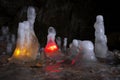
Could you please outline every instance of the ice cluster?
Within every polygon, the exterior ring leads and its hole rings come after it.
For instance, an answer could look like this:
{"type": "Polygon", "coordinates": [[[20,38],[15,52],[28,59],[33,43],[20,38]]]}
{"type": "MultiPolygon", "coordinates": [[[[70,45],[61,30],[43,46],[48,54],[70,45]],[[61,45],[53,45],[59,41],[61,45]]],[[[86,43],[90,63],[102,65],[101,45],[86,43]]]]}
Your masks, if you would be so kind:
{"type": "MultiPolygon", "coordinates": [[[[67,40],[66,36],[63,40],[63,45],[62,42],[62,38],[58,36],[56,39],[56,32],[55,28],[51,26],[51,27],[48,28],[47,42],[45,48],[41,51],[44,51],[45,55],[50,58],[54,58],[58,59],[60,56],[62,54],[66,56],[71,60],[78,61],[76,62],[82,61],[86,63],[87,62],[92,62],[97,61],[97,59],[96,57],[102,58],[106,58],[108,54],[107,39],[106,35],[105,34],[104,24],[104,20],[102,15],[97,15],[96,17],[96,21],[94,25],[95,31],[95,43],[89,40],[81,40],[73,39],[72,43],[69,46],[69,48],[67,48],[67,40]]],[[[24,61],[30,61],[35,60],[38,54],[39,49],[39,45],[38,40],[34,32],[34,24],[36,16],[35,10],[36,9],[32,7],[28,7],[27,14],[27,21],[20,22],[18,26],[18,35],[16,47],[12,57],[12,59],[16,59],[24,61]]],[[[9,52],[11,51],[10,47],[13,45],[9,44],[8,43],[7,51],[9,52]]],[[[2,29],[3,33],[5,36],[8,29],[7,27],[6,29],[2,29]]],[[[15,42],[15,37],[16,36],[12,35],[12,42],[15,42]]]]}
{"type": "Polygon", "coordinates": [[[34,24],[36,15],[35,10],[33,7],[29,7],[27,11],[27,21],[20,22],[18,26],[18,36],[17,41],[16,48],[13,54],[12,59],[12,60],[17,61],[15,60],[27,62],[35,60],[37,56],[39,48],[39,45],[38,40],[34,32],[34,24]]]}

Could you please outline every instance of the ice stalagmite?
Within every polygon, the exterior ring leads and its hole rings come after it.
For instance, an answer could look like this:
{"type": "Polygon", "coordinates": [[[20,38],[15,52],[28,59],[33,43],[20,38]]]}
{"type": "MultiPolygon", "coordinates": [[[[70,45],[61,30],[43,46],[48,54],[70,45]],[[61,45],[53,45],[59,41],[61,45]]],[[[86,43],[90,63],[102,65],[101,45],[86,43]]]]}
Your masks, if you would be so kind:
{"type": "Polygon", "coordinates": [[[82,57],[82,62],[86,62],[84,63],[91,62],[95,62],[97,60],[95,56],[93,43],[92,42],[88,40],[84,40],[83,42],[82,40],[80,44],[82,57]]]}
{"type": "Polygon", "coordinates": [[[61,51],[61,45],[62,41],[61,43],[61,37],[57,37],[56,40],[58,46],[61,51]]]}
{"type": "Polygon", "coordinates": [[[55,41],[56,32],[54,28],[53,27],[49,27],[48,32],[47,40],[47,44],[45,48],[45,52],[48,57],[52,57],[58,54],[56,52],[58,51],[58,47],[55,41]]]}
{"type": "Polygon", "coordinates": [[[44,50],[46,55],[46,57],[47,57],[52,60],[55,60],[57,62],[61,61],[63,57],[63,54],[62,56],[61,51],[55,41],[56,32],[54,28],[53,27],[49,27],[48,32],[47,39],[47,43],[44,50]]]}
{"type": "Polygon", "coordinates": [[[78,40],[77,39],[73,39],[73,40],[69,47],[70,47],[70,53],[69,54],[71,59],[75,58],[79,53],[79,47],[78,49],[79,44],[78,46],[78,40]]]}
{"type": "Polygon", "coordinates": [[[108,47],[107,46],[107,39],[105,33],[104,27],[104,23],[103,16],[102,15],[98,15],[96,18],[96,21],[94,25],[95,31],[95,53],[97,57],[102,58],[106,58],[107,56],[108,47]]]}
{"type": "Polygon", "coordinates": [[[15,50],[11,59],[14,61],[19,61],[28,62],[32,61],[36,59],[38,53],[39,45],[38,40],[34,32],[34,24],[36,15],[35,10],[33,7],[29,7],[27,12],[27,16],[28,20],[26,21],[20,22],[19,24],[18,31],[18,35],[17,42],[15,50]]]}
{"type": "Polygon", "coordinates": [[[71,64],[74,64],[75,62],[79,62],[80,54],[81,56],[79,46],[79,41],[77,39],[73,39],[72,43],[69,45],[69,47],[68,58],[73,61],[72,62],[71,64]]]}
{"type": "Polygon", "coordinates": [[[67,52],[67,38],[65,36],[63,46],[63,53],[66,54],[67,52]]]}

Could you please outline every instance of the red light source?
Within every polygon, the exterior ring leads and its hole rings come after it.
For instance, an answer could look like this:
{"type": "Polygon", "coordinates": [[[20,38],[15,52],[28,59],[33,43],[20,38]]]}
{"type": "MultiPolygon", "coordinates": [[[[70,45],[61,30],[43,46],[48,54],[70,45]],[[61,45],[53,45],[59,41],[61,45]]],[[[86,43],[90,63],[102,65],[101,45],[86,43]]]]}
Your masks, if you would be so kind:
{"type": "Polygon", "coordinates": [[[50,40],[47,44],[45,48],[45,53],[48,53],[45,55],[52,56],[54,52],[58,51],[58,47],[54,41],[50,40]]]}

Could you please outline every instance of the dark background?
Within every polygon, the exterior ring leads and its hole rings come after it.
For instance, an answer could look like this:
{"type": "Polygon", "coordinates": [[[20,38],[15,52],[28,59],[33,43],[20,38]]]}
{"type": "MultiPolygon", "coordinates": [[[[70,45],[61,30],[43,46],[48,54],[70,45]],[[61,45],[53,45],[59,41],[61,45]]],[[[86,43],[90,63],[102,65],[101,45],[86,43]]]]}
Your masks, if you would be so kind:
{"type": "Polygon", "coordinates": [[[9,26],[10,32],[15,34],[17,37],[17,32],[18,24],[21,20],[22,21],[26,20],[26,13],[28,6],[34,6],[36,10],[37,15],[36,18],[35,25],[34,29],[39,41],[41,45],[41,46],[45,46],[46,42],[47,31],[48,27],[52,26],[56,29],[57,33],[56,37],[57,36],[59,36],[63,39],[64,37],[68,37],[68,43],[70,43],[73,39],[88,40],[92,40],[94,43],[94,28],[93,26],[97,15],[101,14],[104,18],[105,29],[108,40],[108,43],[109,49],[120,49],[119,47],[120,41],[120,31],[119,27],[120,25],[119,18],[120,16],[119,11],[119,7],[120,3],[118,1],[112,0],[106,2],[101,0],[0,0],[0,27],[5,26],[9,26]]]}

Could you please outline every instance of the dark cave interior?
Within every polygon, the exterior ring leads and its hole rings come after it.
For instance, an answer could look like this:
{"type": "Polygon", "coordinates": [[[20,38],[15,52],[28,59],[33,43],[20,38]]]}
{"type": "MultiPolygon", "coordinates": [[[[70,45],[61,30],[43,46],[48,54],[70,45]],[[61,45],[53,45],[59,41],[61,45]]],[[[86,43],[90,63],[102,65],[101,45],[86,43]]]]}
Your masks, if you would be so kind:
{"type": "Polygon", "coordinates": [[[120,49],[119,47],[120,39],[120,32],[119,25],[120,27],[119,18],[119,5],[118,1],[114,1],[112,0],[106,3],[105,1],[99,0],[96,1],[92,0],[16,0],[18,1],[14,0],[10,1],[11,0],[0,0],[0,27],[4,26],[8,26],[10,30],[10,32],[15,34],[17,37],[17,32],[18,24],[21,20],[22,21],[26,20],[26,11],[28,6],[34,6],[36,9],[36,14],[37,14],[36,18],[35,25],[34,29],[39,41],[42,47],[43,46],[46,44],[46,40],[47,32],[48,27],[52,26],[56,29],[57,33],[57,36],[60,36],[62,39],[67,36],[69,44],[73,39],[87,40],[91,40],[94,41],[94,30],[93,26],[95,21],[96,15],[100,15],[99,14],[103,15],[104,19],[105,28],[106,34],[108,38],[108,45],[111,50],[114,49],[120,49]]]}

